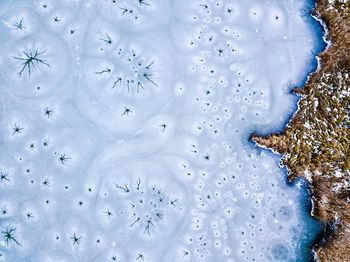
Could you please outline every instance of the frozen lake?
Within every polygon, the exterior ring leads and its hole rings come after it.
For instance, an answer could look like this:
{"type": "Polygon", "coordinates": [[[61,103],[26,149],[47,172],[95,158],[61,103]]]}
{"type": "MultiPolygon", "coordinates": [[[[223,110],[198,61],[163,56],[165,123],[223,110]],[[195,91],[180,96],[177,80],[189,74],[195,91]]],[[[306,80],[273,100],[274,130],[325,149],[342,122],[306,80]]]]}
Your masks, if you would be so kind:
{"type": "Polygon", "coordinates": [[[312,258],[311,246],[321,227],[310,215],[310,202],[306,183],[299,181],[287,185],[286,171],[279,166],[280,157],[256,147],[249,139],[251,132],[265,134],[282,129],[296,109],[297,97],[289,93],[292,88],[303,85],[308,74],[317,68],[316,55],[324,48],[322,26],[309,15],[314,3],[308,0],[239,0],[231,1],[159,0],[75,0],[11,1],[0,2],[0,261],[139,261],[152,262],[195,261],[223,262],[244,261],[306,261],[312,258]]]}

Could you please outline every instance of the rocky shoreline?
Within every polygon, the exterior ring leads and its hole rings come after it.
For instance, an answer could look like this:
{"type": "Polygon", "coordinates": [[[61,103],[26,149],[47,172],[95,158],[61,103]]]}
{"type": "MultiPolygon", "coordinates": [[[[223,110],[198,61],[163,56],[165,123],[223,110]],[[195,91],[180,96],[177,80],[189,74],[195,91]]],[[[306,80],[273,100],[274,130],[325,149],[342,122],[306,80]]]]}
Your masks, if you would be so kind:
{"type": "Polygon", "coordinates": [[[252,135],[252,140],[261,146],[283,155],[283,164],[288,168],[289,181],[299,176],[309,180],[313,206],[312,215],[327,224],[327,233],[321,241],[314,246],[315,259],[321,262],[328,261],[350,261],[350,128],[350,0],[318,0],[313,14],[325,25],[327,32],[326,38],[330,43],[329,47],[319,55],[320,67],[317,72],[311,74],[308,81],[304,87],[294,89],[293,92],[301,96],[299,103],[299,109],[286,127],[282,133],[265,136],[252,135]]]}

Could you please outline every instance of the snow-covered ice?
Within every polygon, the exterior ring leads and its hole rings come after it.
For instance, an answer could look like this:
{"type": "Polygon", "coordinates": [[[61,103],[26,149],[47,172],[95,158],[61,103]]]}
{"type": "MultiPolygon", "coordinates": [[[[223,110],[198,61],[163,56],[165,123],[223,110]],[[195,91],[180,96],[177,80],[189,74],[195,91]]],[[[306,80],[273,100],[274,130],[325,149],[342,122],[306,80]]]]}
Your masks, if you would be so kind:
{"type": "Polygon", "coordinates": [[[0,261],[131,261],[160,262],[185,261],[305,261],[310,255],[310,246],[319,226],[308,214],[306,186],[303,181],[299,187],[287,185],[284,170],[279,167],[279,158],[254,146],[248,139],[253,131],[264,133],[281,128],[295,108],[296,99],[289,90],[303,82],[313,66],[322,40],[310,15],[310,0],[236,0],[230,1],[162,0],[81,0],[5,1],[0,3],[0,232],[0,261]]]}

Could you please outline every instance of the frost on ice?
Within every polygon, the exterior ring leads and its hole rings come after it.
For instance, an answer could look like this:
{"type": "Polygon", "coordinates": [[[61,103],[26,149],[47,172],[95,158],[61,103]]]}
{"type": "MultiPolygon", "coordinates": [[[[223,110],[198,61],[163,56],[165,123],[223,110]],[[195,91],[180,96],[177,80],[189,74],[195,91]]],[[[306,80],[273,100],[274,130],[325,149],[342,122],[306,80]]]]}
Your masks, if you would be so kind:
{"type": "Polygon", "coordinates": [[[286,185],[284,176],[275,157],[254,147],[248,140],[249,134],[255,130],[266,132],[280,127],[292,112],[295,101],[288,91],[305,77],[315,56],[314,52],[318,39],[310,24],[307,1],[260,1],[256,0],[228,1],[149,0],[49,1],[1,1],[0,8],[1,145],[0,156],[0,261],[281,261],[296,261],[303,258],[306,242],[315,236],[309,229],[315,225],[301,201],[303,190],[286,185]]]}

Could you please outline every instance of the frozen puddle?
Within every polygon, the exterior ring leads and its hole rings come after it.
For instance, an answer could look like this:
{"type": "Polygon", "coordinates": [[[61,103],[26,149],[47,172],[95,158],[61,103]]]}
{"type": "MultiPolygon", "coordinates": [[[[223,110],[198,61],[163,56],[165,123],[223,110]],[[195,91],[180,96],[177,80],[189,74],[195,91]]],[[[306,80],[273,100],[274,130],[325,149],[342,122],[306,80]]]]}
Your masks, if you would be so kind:
{"type": "Polygon", "coordinates": [[[305,261],[310,254],[310,246],[318,227],[308,214],[306,188],[301,181],[292,187],[287,185],[284,171],[279,167],[279,159],[266,151],[259,150],[247,140],[252,131],[265,132],[281,128],[295,108],[295,97],[289,94],[290,89],[305,78],[315,60],[315,51],[320,40],[310,22],[307,0],[264,1],[260,0],[222,1],[156,0],[54,1],[8,1],[0,3],[1,148],[0,153],[0,261],[143,261],[147,262],[198,261],[305,261]]]}

